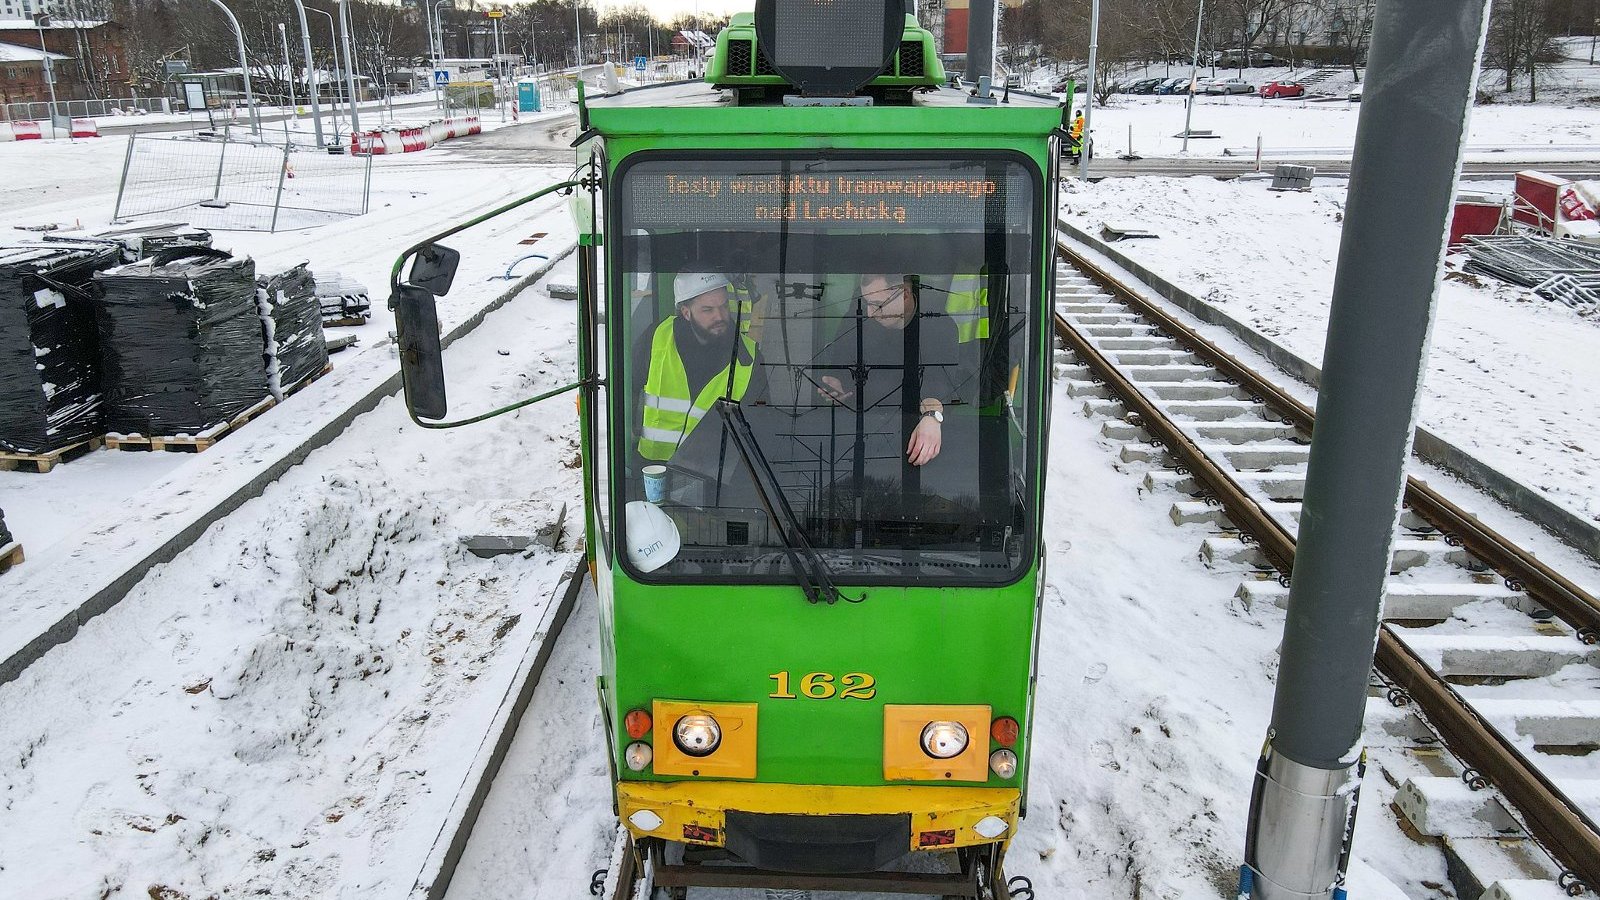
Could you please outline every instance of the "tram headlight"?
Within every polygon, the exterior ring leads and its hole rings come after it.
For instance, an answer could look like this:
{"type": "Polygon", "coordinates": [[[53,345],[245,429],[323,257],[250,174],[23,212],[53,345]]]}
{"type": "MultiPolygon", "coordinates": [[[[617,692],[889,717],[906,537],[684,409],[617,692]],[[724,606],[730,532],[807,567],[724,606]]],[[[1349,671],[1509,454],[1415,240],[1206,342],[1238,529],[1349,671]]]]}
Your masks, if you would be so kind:
{"type": "Polygon", "coordinates": [[[721,728],[713,716],[702,714],[693,714],[680,717],[673,727],[673,740],[679,750],[690,757],[706,757],[717,749],[721,741],[721,728]]]}
{"type": "Polygon", "coordinates": [[[920,743],[925,753],[934,759],[950,759],[960,755],[968,747],[969,737],[967,730],[961,723],[952,721],[934,721],[925,726],[921,733],[920,743]]]}
{"type": "Polygon", "coordinates": [[[1014,752],[1004,748],[994,751],[989,758],[989,765],[994,774],[1003,779],[1010,779],[1016,774],[1017,766],[1017,758],[1014,752]]]}
{"type": "Polygon", "coordinates": [[[653,748],[649,744],[641,742],[635,742],[628,745],[625,750],[625,763],[631,771],[639,772],[649,767],[653,759],[653,748]]]}

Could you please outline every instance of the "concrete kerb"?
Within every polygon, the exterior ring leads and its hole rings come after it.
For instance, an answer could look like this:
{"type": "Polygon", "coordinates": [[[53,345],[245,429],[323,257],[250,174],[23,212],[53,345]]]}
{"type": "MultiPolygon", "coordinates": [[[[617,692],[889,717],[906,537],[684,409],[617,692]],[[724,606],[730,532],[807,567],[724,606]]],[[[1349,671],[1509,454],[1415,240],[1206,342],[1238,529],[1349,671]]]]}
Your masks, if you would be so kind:
{"type": "MultiPolygon", "coordinates": [[[[1446,469],[1494,497],[1512,510],[1594,559],[1600,562],[1600,529],[1423,426],[1416,427],[1413,450],[1420,459],[1446,469]]],[[[1153,291],[1202,321],[1226,330],[1282,370],[1315,388],[1320,382],[1320,368],[1204,300],[1179,287],[1064,219],[1059,224],[1066,237],[1101,255],[1143,280],[1153,291]]]]}
{"type": "Polygon", "coordinates": [[[548,606],[512,682],[507,689],[440,830],[408,895],[411,900],[441,900],[445,897],[476,823],[561,633],[588,579],[586,554],[580,552],[559,599],[548,606]]]}
{"type": "MultiPolygon", "coordinates": [[[[261,493],[287,471],[305,460],[313,451],[332,442],[359,416],[374,409],[381,401],[399,392],[402,386],[398,370],[366,392],[306,439],[266,464],[253,478],[186,522],[151,551],[99,588],[0,662],[0,686],[9,682],[53,648],[69,641],[86,622],[114,607],[155,567],[170,561],[196,542],[209,527],[261,493]]],[[[481,324],[488,316],[545,275],[577,248],[574,243],[554,253],[548,261],[526,275],[453,328],[440,339],[446,348],[481,324]]]]}

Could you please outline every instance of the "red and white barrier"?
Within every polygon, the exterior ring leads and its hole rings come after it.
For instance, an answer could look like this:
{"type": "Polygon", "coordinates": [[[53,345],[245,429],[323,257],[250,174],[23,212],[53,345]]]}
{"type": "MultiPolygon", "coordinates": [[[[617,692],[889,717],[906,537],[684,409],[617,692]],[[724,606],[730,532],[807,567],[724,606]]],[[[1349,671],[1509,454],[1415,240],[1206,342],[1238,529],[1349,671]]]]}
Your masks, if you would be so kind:
{"type": "Polygon", "coordinates": [[[19,120],[10,123],[11,140],[21,141],[26,140],[39,140],[43,138],[41,125],[37,121],[19,120]]]}
{"type": "Polygon", "coordinates": [[[101,137],[97,122],[90,118],[72,118],[70,136],[76,138],[82,138],[101,137]]]}
{"type": "Polygon", "coordinates": [[[420,127],[382,130],[351,134],[350,153],[357,155],[376,155],[418,151],[426,149],[441,141],[457,137],[482,133],[481,120],[476,115],[458,119],[439,120],[420,127]]]}

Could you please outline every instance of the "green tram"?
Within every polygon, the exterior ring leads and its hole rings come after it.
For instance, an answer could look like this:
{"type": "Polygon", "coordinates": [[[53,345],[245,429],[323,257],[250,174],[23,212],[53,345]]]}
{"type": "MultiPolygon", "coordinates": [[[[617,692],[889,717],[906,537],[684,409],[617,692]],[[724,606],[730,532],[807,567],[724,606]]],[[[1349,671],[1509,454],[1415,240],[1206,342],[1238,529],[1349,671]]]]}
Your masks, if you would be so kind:
{"type": "MultiPolygon", "coordinates": [[[[885,6],[817,0],[762,0],[723,31],[704,81],[645,87],[580,103],[579,178],[568,185],[579,222],[579,404],[586,486],[587,557],[600,603],[602,660],[599,683],[618,813],[647,896],[683,897],[687,886],[801,887],[1009,898],[1001,863],[1024,804],[1044,557],[1040,537],[1048,405],[1056,170],[1069,112],[1058,99],[1010,91],[983,98],[948,87],[930,35],[894,0],[885,6]]],[[[446,410],[433,298],[448,288],[456,255],[430,239],[396,262],[393,294],[407,397],[418,423],[441,428],[446,410]]]]}

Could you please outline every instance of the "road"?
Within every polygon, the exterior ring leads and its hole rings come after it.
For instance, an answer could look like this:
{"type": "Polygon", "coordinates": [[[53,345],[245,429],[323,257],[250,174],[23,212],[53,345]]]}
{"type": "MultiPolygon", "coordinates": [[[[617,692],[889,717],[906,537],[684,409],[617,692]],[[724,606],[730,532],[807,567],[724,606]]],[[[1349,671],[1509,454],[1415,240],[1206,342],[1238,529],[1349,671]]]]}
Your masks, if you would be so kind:
{"type": "MultiPolygon", "coordinates": [[[[143,134],[208,129],[213,126],[208,120],[197,113],[195,119],[163,122],[147,122],[138,117],[130,117],[127,123],[103,124],[99,130],[102,135],[122,134],[137,132],[143,134]]],[[[435,106],[435,101],[431,98],[394,104],[393,109],[414,109],[435,106]]],[[[283,121],[290,114],[279,112],[263,112],[260,117],[262,126],[283,121]]],[[[376,105],[362,107],[359,111],[362,115],[369,116],[375,124],[382,109],[376,105]]],[[[342,130],[348,130],[348,114],[345,106],[341,104],[338,111],[342,130]]],[[[326,127],[331,128],[333,113],[325,104],[320,111],[326,127]]],[[[231,123],[236,127],[248,128],[248,118],[241,113],[241,117],[231,123]]],[[[308,123],[311,117],[309,111],[301,118],[308,123]]]]}

